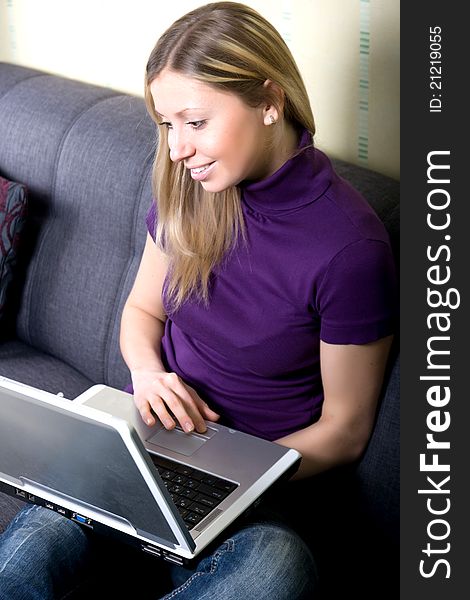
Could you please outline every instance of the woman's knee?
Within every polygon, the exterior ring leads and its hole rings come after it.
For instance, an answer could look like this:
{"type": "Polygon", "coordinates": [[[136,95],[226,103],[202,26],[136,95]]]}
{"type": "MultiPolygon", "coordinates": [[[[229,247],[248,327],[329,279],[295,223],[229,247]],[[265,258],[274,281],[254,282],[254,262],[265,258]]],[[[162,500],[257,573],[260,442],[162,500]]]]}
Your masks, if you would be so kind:
{"type": "MultiPolygon", "coordinates": [[[[257,587],[256,597],[261,598],[297,599],[311,598],[317,578],[314,560],[310,551],[302,539],[291,529],[275,524],[265,523],[240,533],[240,542],[235,535],[235,543],[250,544],[251,550],[246,553],[246,560],[250,563],[253,575],[252,581],[257,587]]],[[[256,587],[252,587],[252,593],[256,587]]]]}
{"type": "Polygon", "coordinates": [[[2,548],[9,543],[15,542],[26,548],[39,546],[72,548],[74,552],[79,552],[89,544],[87,538],[81,527],[58,513],[38,506],[28,506],[21,510],[15,517],[2,535],[2,548]]]}
{"type": "Polygon", "coordinates": [[[0,537],[0,572],[5,581],[10,577],[21,577],[22,580],[43,581],[69,577],[73,579],[87,565],[89,557],[89,542],[87,536],[80,526],[59,514],[47,509],[36,506],[28,506],[19,512],[5,531],[0,537]]]}
{"type": "Polygon", "coordinates": [[[228,539],[212,554],[201,561],[197,569],[188,574],[185,582],[184,572],[179,569],[173,583],[180,585],[167,598],[184,598],[201,597],[209,599],[225,598],[227,600],[237,600],[241,597],[247,600],[308,600],[313,599],[316,580],[316,571],[312,555],[302,540],[292,531],[280,525],[268,523],[257,523],[241,529],[228,539]]]}

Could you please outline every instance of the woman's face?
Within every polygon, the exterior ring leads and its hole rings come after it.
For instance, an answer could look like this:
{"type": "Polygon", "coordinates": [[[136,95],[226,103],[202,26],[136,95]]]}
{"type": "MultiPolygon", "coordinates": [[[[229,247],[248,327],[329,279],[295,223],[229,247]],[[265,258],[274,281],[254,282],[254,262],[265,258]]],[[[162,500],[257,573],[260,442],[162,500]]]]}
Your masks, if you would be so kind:
{"type": "Polygon", "coordinates": [[[190,77],[165,69],[152,83],[150,87],[159,122],[168,127],[168,140],[171,160],[175,162],[182,161],[194,180],[200,182],[204,189],[210,192],[220,192],[245,180],[258,180],[270,175],[280,166],[275,159],[275,150],[269,150],[272,133],[269,124],[269,116],[272,112],[272,107],[263,105],[256,108],[249,107],[235,94],[222,91],[190,77]]]}

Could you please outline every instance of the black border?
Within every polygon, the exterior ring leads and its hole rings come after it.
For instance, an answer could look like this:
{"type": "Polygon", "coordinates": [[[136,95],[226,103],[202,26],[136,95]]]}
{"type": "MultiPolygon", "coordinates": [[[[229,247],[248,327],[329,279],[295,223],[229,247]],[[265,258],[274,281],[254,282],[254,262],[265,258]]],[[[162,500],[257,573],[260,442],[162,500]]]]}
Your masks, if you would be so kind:
{"type": "MultiPolygon", "coordinates": [[[[470,353],[467,348],[469,325],[466,316],[466,302],[469,295],[470,255],[466,242],[470,239],[466,205],[470,203],[470,196],[465,179],[470,170],[467,165],[464,142],[468,121],[463,105],[467,100],[467,81],[470,29],[461,3],[430,0],[422,3],[401,1],[401,307],[401,537],[401,599],[459,599],[468,596],[470,528],[470,488],[468,463],[470,456],[470,395],[466,387],[466,375],[470,370],[470,353]],[[450,383],[451,399],[445,408],[451,416],[450,427],[435,438],[451,442],[450,450],[439,451],[440,461],[450,463],[450,473],[434,473],[437,483],[449,474],[448,494],[420,495],[417,490],[432,487],[426,484],[426,473],[420,472],[419,455],[426,451],[427,416],[432,409],[425,397],[430,381],[420,381],[420,376],[427,374],[427,342],[431,334],[425,320],[431,311],[427,301],[428,282],[427,271],[431,264],[426,255],[428,244],[435,248],[446,243],[451,251],[450,260],[444,261],[445,251],[438,262],[451,268],[451,278],[447,286],[457,289],[460,295],[460,307],[449,310],[451,322],[448,347],[451,354],[444,358],[450,366],[450,383]],[[443,232],[434,231],[427,225],[428,195],[432,185],[427,182],[428,152],[449,149],[450,156],[442,161],[450,163],[450,184],[441,186],[448,190],[451,200],[448,210],[451,218],[450,227],[443,232]],[[440,27],[442,31],[441,90],[430,90],[430,27],[440,27]],[[428,497],[435,498],[434,507],[445,506],[445,496],[451,501],[449,511],[441,516],[449,525],[449,536],[440,542],[429,540],[427,530],[431,521],[440,517],[430,514],[426,505],[428,497]],[[433,576],[426,578],[419,573],[420,560],[426,559],[425,570],[430,573],[439,558],[449,561],[450,573],[444,563],[437,564],[433,576]],[[442,112],[430,112],[429,105],[433,93],[441,93],[442,112]],[[428,543],[442,550],[449,543],[449,551],[427,557],[422,551],[428,543]]],[[[430,529],[437,535],[444,534],[445,526],[433,525],[430,529]]]]}

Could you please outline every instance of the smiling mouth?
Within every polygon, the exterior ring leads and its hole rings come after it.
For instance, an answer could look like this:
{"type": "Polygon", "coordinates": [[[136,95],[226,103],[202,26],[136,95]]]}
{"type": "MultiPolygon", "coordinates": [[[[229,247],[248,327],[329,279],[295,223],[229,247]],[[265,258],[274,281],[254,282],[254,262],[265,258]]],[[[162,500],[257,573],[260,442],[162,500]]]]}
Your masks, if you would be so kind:
{"type": "Polygon", "coordinates": [[[197,181],[203,181],[210,172],[212,168],[215,164],[215,162],[213,162],[203,166],[190,169],[191,175],[192,178],[197,181]]]}
{"type": "Polygon", "coordinates": [[[200,167],[192,168],[190,169],[192,173],[197,174],[203,173],[205,171],[209,168],[210,168],[213,163],[209,163],[209,164],[200,167]]]}

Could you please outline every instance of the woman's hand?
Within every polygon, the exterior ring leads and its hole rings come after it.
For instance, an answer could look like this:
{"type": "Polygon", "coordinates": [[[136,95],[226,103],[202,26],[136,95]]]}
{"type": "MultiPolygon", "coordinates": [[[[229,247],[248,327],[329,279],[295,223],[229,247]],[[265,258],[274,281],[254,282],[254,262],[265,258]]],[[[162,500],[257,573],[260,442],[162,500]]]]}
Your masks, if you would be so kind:
{"type": "Polygon", "coordinates": [[[155,418],[151,413],[152,409],[166,429],[172,429],[176,426],[175,417],[185,432],[189,433],[194,430],[203,433],[207,429],[204,420],[216,421],[221,417],[209,408],[207,404],[200,398],[196,391],[182,381],[180,377],[175,373],[149,369],[134,369],[131,373],[134,390],[134,401],[144,422],[150,426],[155,425],[155,418]]]}

